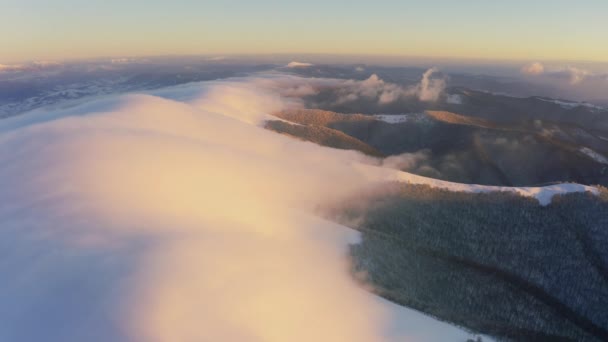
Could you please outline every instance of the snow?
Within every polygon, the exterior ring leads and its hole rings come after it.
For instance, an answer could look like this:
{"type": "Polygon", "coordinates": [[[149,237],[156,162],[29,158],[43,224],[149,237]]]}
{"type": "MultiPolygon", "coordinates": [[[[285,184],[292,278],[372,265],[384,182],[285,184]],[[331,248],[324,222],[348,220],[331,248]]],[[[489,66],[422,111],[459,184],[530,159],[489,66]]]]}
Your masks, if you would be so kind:
{"type": "Polygon", "coordinates": [[[385,122],[391,124],[395,124],[404,123],[410,121],[415,121],[417,122],[425,118],[427,116],[423,113],[410,113],[406,114],[377,114],[372,116],[376,120],[385,122]]]}
{"type": "Polygon", "coordinates": [[[489,336],[470,333],[459,327],[443,322],[414,310],[393,303],[382,298],[378,297],[377,301],[389,311],[392,319],[388,326],[386,334],[386,338],[391,341],[415,341],[436,342],[455,341],[464,342],[468,340],[476,340],[480,336],[484,342],[491,342],[496,340],[489,336]]]}
{"type": "Polygon", "coordinates": [[[400,115],[384,115],[378,114],[380,115],[374,115],[374,118],[379,121],[382,121],[388,123],[395,124],[400,123],[407,122],[410,115],[406,114],[400,115]]]}
{"type": "MultiPolygon", "coordinates": [[[[440,321],[432,317],[415,310],[402,306],[396,304],[380,297],[372,295],[375,303],[381,306],[387,314],[388,319],[384,324],[385,326],[383,334],[384,339],[388,341],[422,341],[426,342],[465,341],[469,339],[475,340],[478,336],[482,337],[483,341],[490,342],[495,341],[492,337],[485,335],[473,334],[459,327],[446,322],[440,321]]],[[[336,244],[336,248],[342,249],[346,254],[349,245],[361,243],[361,234],[351,228],[321,219],[310,216],[301,218],[312,222],[308,225],[319,228],[316,234],[327,235],[327,231],[334,232],[332,239],[336,244]]]]}
{"type": "Polygon", "coordinates": [[[462,96],[458,94],[448,94],[447,96],[447,100],[446,100],[448,104],[452,104],[461,105],[463,102],[462,96]]]}
{"type": "Polygon", "coordinates": [[[593,110],[604,110],[604,108],[600,106],[595,105],[585,102],[568,101],[564,100],[552,99],[537,97],[537,99],[546,102],[548,102],[556,104],[566,109],[571,109],[582,106],[593,110]]]}
{"type": "Polygon", "coordinates": [[[417,175],[397,170],[392,170],[366,165],[357,165],[361,170],[367,173],[369,177],[378,181],[387,182],[395,181],[420,185],[426,185],[437,188],[458,192],[480,193],[495,192],[509,192],[518,194],[522,196],[536,198],[541,205],[545,206],[551,203],[552,199],[555,195],[580,192],[590,192],[597,195],[600,191],[595,187],[572,183],[565,183],[552,185],[541,187],[514,187],[494,186],[458,183],[435,179],[417,175]]]}
{"type": "Polygon", "coordinates": [[[592,159],[600,163],[604,164],[608,164],[608,158],[587,147],[584,147],[580,149],[580,151],[592,159]]]}
{"type": "Polygon", "coordinates": [[[36,95],[23,100],[0,103],[0,118],[23,113],[43,107],[68,105],[75,100],[77,104],[83,101],[77,101],[78,100],[91,101],[98,97],[114,94],[125,93],[133,90],[134,86],[127,84],[128,78],[124,77],[120,77],[113,79],[99,79],[87,82],[77,82],[66,85],[56,86],[51,89],[42,92],[36,95]]]}

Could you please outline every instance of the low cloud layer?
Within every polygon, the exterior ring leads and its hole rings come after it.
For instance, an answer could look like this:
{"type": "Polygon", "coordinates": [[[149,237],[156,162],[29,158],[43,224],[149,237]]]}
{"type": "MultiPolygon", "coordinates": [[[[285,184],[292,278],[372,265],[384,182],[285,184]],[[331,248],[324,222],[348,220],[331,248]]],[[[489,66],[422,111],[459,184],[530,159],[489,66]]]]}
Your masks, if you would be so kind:
{"type": "MultiPolygon", "coordinates": [[[[1,240],[13,242],[2,250],[12,257],[0,270],[5,283],[0,291],[0,340],[93,341],[122,340],[145,341],[252,341],[323,340],[374,341],[382,339],[382,308],[350,279],[345,244],[357,235],[310,216],[319,199],[338,199],[366,182],[347,164],[355,155],[298,142],[251,125],[261,113],[269,111],[281,100],[232,85],[217,85],[191,105],[151,96],[128,96],[74,109],[81,116],[69,116],[1,134],[0,160],[12,166],[0,170],[0,212],[1,240]],[[45,325],[50,303],[65,301],[69,307],[57,307],[54,315],[61,315],[62,325],[45,325]],[[46,256],[34,258],[41,265],[31,268],[26,261],[30,252],[46,256]],[[85,272],[80,262],[93,258],[85,272]],[[93,306],[88,295],[104,301],[93,306]],[[29,285],[22,288],[19,279],[29,285]]],[[[8,120],[2,127],[12,126],[8,120]]]]}
{"type": "MultiPolygon", "coordinates": [[[[73,108],[39,112],[0,121],[0,176],[0,248],[4,257],[0,268],[3,284],[0,294],[0,340],[5,341],[230,341],[403,341],[403,334],[387,331],[393,310],[358,286],[349,273],[346,244],[357,241],[357,233],[314,217],[316,208],[335,203],[373,183],[368,170],[352,166],[370,160],[357,153],[324,148],[278,135],[257,126],[269,113],[286,106],[297,105],[292,98],[279,96],[275,89],[290,85],[298,89],[294,78],[278,79],[264,78],[183,86],[156,91],[151,95],[128,95],[90,102],[73,108]]],[[[452,334],[459,329],[441,324],[427,331],[452,334]]],[[[406,327],[407,320],[394,326],[406,327]]]]}

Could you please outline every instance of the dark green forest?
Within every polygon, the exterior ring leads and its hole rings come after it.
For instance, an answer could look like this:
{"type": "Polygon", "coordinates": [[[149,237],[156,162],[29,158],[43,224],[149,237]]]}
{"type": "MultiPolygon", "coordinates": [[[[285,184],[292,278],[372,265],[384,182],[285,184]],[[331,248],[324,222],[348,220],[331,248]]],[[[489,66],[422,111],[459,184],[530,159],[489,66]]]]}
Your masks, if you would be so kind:
{"type": "Polygon", "coordinates": [[[360,197],[372,198],[371,203],[367,200],[354,200],[343,210],[331,214],[333,219],[357,228],[362,234],[362,243],[352,246],[353,272],[370,284],[380,296],[476,332],[507,340],[522,341],[606,341],[608,335],[608,189],[600,187],[600,195],[581,193],[556,196],[550,205],[543,207],[536,200],[509,193],[460,193],[418,185],[395,183],[380,191],[360,197]]]}

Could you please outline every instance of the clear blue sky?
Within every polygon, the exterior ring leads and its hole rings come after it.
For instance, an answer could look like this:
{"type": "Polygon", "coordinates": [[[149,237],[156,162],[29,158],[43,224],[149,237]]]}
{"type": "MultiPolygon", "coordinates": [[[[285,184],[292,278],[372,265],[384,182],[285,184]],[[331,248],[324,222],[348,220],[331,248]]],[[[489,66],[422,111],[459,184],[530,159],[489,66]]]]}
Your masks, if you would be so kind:
{"type": "Polygon", "coordinates": [[[21,60],[79,58],[85,57],[177,54],[300,53],[361,54],[455,57],[473,57],[497,59],[559,59],[608,61],[608,0],[583,0],[579,1],[553,0],[521,1],[444,0],[422,1],[403,0],[349,1],[315,0],[287,1],[262,0],[254,1],[218,0],[200,1],[114,0],[96,1],[74,0],[0,0],[0,63],[21,60]]]}

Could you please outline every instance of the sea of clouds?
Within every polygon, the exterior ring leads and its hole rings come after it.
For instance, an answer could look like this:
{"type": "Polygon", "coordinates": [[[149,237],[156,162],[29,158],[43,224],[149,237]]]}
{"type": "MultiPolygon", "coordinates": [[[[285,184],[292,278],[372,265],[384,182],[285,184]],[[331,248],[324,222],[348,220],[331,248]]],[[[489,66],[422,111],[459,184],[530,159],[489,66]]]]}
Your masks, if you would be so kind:
{"type": "Polygon", "coordinates": [[[445,340],[446,336],[464,338],[469,335],[457,328],[417,315],[408,315],[368,293],[350,274],[347,246],[359,238],[353,231],[315,217],[317,208],[334,204],[376,183],[373,177],[354,166],[371,161],[358,153],[325,148],[266,131],[259,126],[268,114],[300,102],[288,93],[300,93],[305,86],[294,77],[273,76],[188,84],[142,95],[120,95],[90,101],[67,108],[44,109],[0,121],[0,257],[0,341],[320,341],[445,340]]]}

